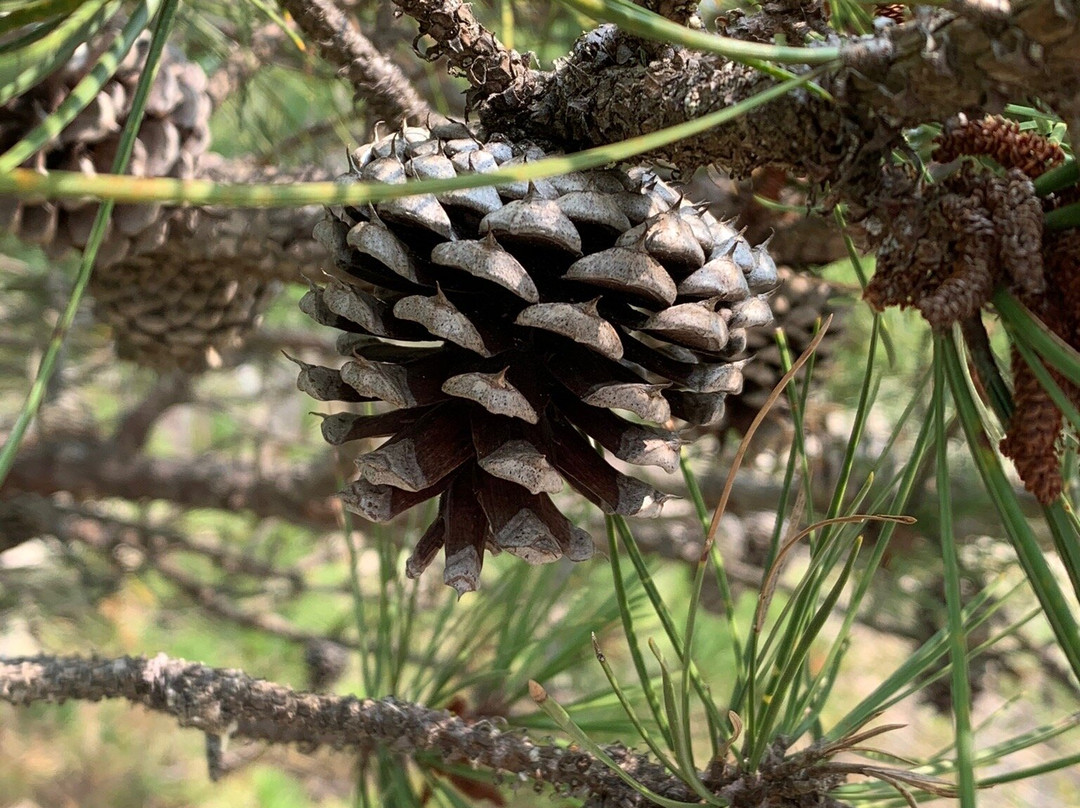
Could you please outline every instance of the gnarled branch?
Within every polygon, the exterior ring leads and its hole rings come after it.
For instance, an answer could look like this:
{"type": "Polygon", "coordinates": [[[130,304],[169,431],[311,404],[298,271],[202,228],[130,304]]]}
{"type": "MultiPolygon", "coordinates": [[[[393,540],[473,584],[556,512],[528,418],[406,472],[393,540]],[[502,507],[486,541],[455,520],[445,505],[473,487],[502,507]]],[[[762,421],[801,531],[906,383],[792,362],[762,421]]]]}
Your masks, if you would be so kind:
{"type": "Polygon", "coordinates": [[[419,33],[414,42],[414,47],[421,56],[432,61],[445,56],[451,73],[466,77],[471,84],[470,105],[476,100],[507,91],[514,84],[531,82],[534,71],[530,69],[526,58],[515,51],[507,48],[490,32],[477,21],[469,5],[458,0],[394,0],[397,6],[416,20],[419,26],[419,33]],[[419,41],[424,35],[433,39],[433,44],[425,53],[419,50],[419,41]]]}
{"type": "MultiPolygon", "coordinates": [[[[904,128],[930,121],[941,121],[961,111],[997,111],[1006,103],[1036,96],[1080,129],[1080,22],[1052,0],[1015,0],[1006,19],[997,14],[958,15],[949,11],[931,11],[873,37],[848,40],[843,47],[843,68],[820,82],[836,101],[800,90],[706,134],[668,146],[653,155],[689,169],[714,162],[740,177],[759,165],[773,163],[845,192],[854,201],[862,203],[878,182],[878,165],[901,143],[904,128]]],[[[717,56],[676,48],[661,49],[656,58],[642,61],[626,35],[607,25],[581,39],[570,56],[549,73],[524,69],[501,72],[480,91],[478,111],[485,130],[574,150],[615,142],[693,119],[746,99],[772,85],[774,80],[754,69],[717,56]]],[[[398,0],[398,6],[419,19],[457,13],[457,0],[398,0]]],[[[504,49],[499,62],[514,65],[513,53],[504,49]]]]}
{"type": "MultiPolygon", "coordinates": [[[[213,735],[226,735],[271,743],[302,743],[308,748],[326,744],[335,748],[383,746],[404,756],[432,751],[448,762],[468,762],[552,784],[568,791],[610,795],[618,805],[648,805],[609,769],[591,755],[550,744],[537,744],[518,733],[501,731],[488,721],[470,722],[449,713],[389,698],[378,700],[310,694],[248,676],[241,671],[217,669],[160,655],[152,659],[125,657],[107,660],[72,657],[43,657],[0,659],[0,701],[23,705],[41,701],[123,699],[175,717],[181,726],[194,727],[213,735]]],[[[618,746],[610,750],[628,772],[674,798],[690,799],[683,785],[660,767],[618,746]]]]}

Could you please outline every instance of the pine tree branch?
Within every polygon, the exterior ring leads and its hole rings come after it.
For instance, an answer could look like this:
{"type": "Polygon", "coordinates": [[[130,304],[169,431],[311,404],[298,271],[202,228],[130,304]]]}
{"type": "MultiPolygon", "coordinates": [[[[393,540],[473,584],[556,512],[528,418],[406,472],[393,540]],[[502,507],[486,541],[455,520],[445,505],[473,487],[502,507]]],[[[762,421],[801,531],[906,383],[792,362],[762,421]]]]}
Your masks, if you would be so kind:
{"type": "Polygon", "coordinates": [[[525,56],[505,47],[496,37],[476,20],[470,5],[456,0],[394,0],[395,4],[419,23],[419,32],[413,43],[414,50],[423,58],[433,61],[445,56],[452,75],[459,75],[468,79],[472,87],[468,95],[467,110],[478,101],[507,91],[516,85],[531,84],[535,72],[529,66],[525,56]],[[419,50],[419,42],[425,35],[433,39],[433,45],[425,51],[419,50]]]}
{"type": "MultiPolygon", "coordinates": [[[[129,571],[118,550],[126,548],[139,554],[143,565],[152,569],[185,596],[209,614],[236,624],[298,643],[322,642],[329,639],[323,635],[299,628],[276,612],[261,609],[256,611],[242,608],[224,586],[191,573],[167,551],[179,545],[190,551],[206,555],[221,569],[241,570],[265,583],[271,580],[286,581],[295,592],[303,588],[303,578],[297,573],[286,574],[268,565],[211,547],[200,547],[174,531],[156,529],[147,525],[131,525],[91,512],[60,508],[47,501],[38,502],[37,513],[50,522],[45,532],[53,533],[66,542],[78,541],[91,547],[120,570],[129,571]]],[[[338,639],[338,643],[350,648],[360,647],[354,640],[338,639]]]]}
{"type": "Polygon", "coordinates": [[[19,454],[4,485],[4,493],[17,491],[47,496],[63,490],[80,500],[119,497],[133,501],[159,499],[187,507],[250,511],[264,518],[277,517],[323,529],[337,527],[337,505],[330,495],[338,489],[334,458],[329,456],[276,473],[266,473],[254,467],[206,457],[194,461],[146,457],[142,455],[122,459],[112,455],[110,443],[94,434],[51,435],[49,440],[25,446],[19,454]]]}
{"type": "Polygon", "coordinates": [[[134,457],[145,445],[154,427],[167,410],[177,404],[190,400],[192,393],[190,378],[181,373],[168,373],[160,377],[148,395],[136,405],[123,414],[109,442],[115,456],[126,459],[134,457]]]}
{"type": "MultiPolygon", "coordinates": [[[[697,18],[697,9],[701,0],[634,0],[635,3],[647,9],[681,25],[687,25],[697,18]]],[[[699,18],[696,25],[700,26],[699,18]]]]}
{"type": "MultiPolygon", "coordinates": [[[[388,698],[377,700],[309,694],[247,676],[242,671],[217,669],[160,655],[154,658],[87,659],[71,657],[0,658],[0,700],[23,706],[42,701],[124,699],[176,718],[180,726],[197,728],[207,733],[273,743],[299,743],[312,748],[323,744],[338,748],[383,745],[399,754],[435,753],[446,762],[467,762],[531,779],[540,780],[569,791],[609,795],[617,805],[647,805],[627,785],[591,755],[550,744],[537,744],[517,732],[503,732],[487,721],[468,722],[452,714],[388,698]]],[[[611,750],[629,772],[675,798],[690,798],[683,786],[662,768],[617,746],[611,750]]]]}
{"type": "Polygon", "coordinates": [[[371,113],[370,122],[381,120],[395,126],[403,120],[426,121],[430,116],[439,117],[417,92],[403,72],[365,37],[343,11],[330,0],[283,0],[282,4],[294,18],[299,26],[316,44],[325,60],[341,69],[344,76],[353,86],[358,97],[364,98],[371,113]]]}
{"type": "MultiPolygon", "coordinates": [[[[91,659],[49,656],[0,659],[0,700],[20,706],[45,701],[124,699],[176,718],[180,726],[197,728],[211,736],[228,736],[276,744],[297,743],[309,749],[326,744],[336,749],[381,746],[406,757],[428,752],[449,763],[461,762],[552,785],[561,793],[590,796],[593,804],[644,808],[652,804],[597,758],[572,747],[536,743],[518,732],[499,730],[490,720],[468,721],[456,715],[387,697],[379,700],[310,694],[251,677],[238,670],[217,669],[160,654],[154,658],[91,659]]],[[[845,779],[845,772],[859,767],[831,763],[814,749],[764,762],[760,772],[747,775],[727,773],[713,784],[718,794],[735,806],[758,805],[771,798],[786,800],[784,804],[843,808],[826,793],[845,779]]],[[[676,777],[662,767],[616,743],[603,751],[638,782],[667,799],[698,803],[698,798],[676,777]]]]}
{"type": "MultiPolygon", "coordinates": [[[[905,25],[891,27],[875,37],[849,40],[843,49],[844,67],[820,82],[837,102],[806,92],[796,92],[703,135],[680,142],[652,154],[688,169],[715,162],[739,178],[761,164],[776,164],[845,192],[857,202],[872,201],[882,160],[903,143],[903,129],[926,122],[944,120],[960,111],[995,112],[1008,103],[1037,97],[1067,119],[1071,132],[1080,133],[1080,23],[1051,0],[1017,0],[1007,21],[985,14],[962,16],[946,11],[927,12],[905,25]]],[[[607,27],[579,40],[572,53],[551,72],[521,71],[508,86],[483,98],[478,108],[483,127],[519,139],[532,139],[572,151],[622,140],[681,123],[742,101],[772,85],[774,81],[754,69],[716,56],[673,48],[646,64],[633,57],[636,49],[621,47],[625,35],[607,27]]]]}

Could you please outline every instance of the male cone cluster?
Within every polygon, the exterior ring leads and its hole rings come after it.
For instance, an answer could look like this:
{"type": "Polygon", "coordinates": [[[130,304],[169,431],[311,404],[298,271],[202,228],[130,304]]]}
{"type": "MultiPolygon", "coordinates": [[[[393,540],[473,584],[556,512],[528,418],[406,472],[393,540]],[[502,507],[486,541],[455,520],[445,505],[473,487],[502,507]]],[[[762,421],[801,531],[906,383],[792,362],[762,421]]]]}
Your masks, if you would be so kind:
{"type": "MultiPolygon", "coordinates": [[[[878,311],[889,305],[915,306],[935,329],[942,330],[969,319],[977,322],[997,287],[1008,288],[1059,337],[1075,348],[1080,346],[1080,284],[1076,283],[1080,244],[1076,229],[1043,232],[1044,212],[1073,201],[1075,187],[1047,197],[1038,196],[1032,181],[1065,159],[1063,149],[1045,136],[996,115],[972,120],[961,114],[947,124],[935,142],[934,160],[944,165],[962,158],[989,157],[1000,165],[999,172],[969,160],[950,175],[933,184],[917,182],[913,175],[895,172],[909,186],[910,203],[890,217],[887,237],[878,253],[876,271],[863,296],[878,311]]],[[[1061,410],[1014,346],[1012,353],[1014,409],[999,450],[1012,460],[1026,488],[1045,506],[1056,500],[1063,490],[1060,435],[1064,421],[1061,410]]],[[[1080,389],[1052,369],[1051,376],[1073,404],[1080,402],[1080,389]]]]}
{"type": "MultiPolygon", "coordinates": [[[[407,574],[416,578],[445,548],[445,582],[462,593],[478,586],[484,550],[511,552],[532,563],[588,558],[593,550],[592,538],[563,515],[550,498],[568,484],[608,514],[655,516],[667,496],[610,465],[590,441],[623,462],[674,470],[678,465],[679,424],[711,425],[723,418],[725,397],[741,390],[747,330],[772,322],[766,295],[778,282],[772,258],[645,170],[607,169],[503,186],[408,197],[361,208],[333,208],[315,232],[336,259],[335,279],[305,296],[300,307],[317,321],[340,330],[338,349],[347,359],[339,369],[301,364],[298,387],[321,400],[384,402],[393,408],[376,414],[335,414],[323,420],[323,435],[332,444],[384,436],[390,439],[358,458],[359,478],[341,493],[347,508],[379,523],[437,495],[439,511],[408,559],[407,574]]],[[[493,138],[481,143],[462,125],[405,128],[358,149],[343,183],[443,178],[541,159],[543,151],[493,138]]]]}

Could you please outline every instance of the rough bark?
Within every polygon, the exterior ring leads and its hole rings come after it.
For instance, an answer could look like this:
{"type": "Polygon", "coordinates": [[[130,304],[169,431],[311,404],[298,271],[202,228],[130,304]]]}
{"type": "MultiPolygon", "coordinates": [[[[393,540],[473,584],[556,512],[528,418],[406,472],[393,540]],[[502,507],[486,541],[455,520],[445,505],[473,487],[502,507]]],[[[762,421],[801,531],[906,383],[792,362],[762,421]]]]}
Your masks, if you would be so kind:
{"type": "MultiPolygon", "coordinates": [[[[445,762],[464,763],[552,785],[561,793],[591,797],[590,804],[633,807],[655,804],[634,790],[598,758],[577,748],[537,743],[516,731],[500,729],[488,720],[469,721],[445,711],[433,710],[389,697],[378,700],[303,693],[232,670],[218,669],[161,655],[152,658],[85,659],[74,657],[0,658],[0,700],[23,706],[42,701],[123,699],[175,717],[181,726],[198,728],[209,736],[227,736],[271,743],[296,743],[309,750],[324,744],[337,749],[381,746],[396,754],[436,753],[445,762]]],[[[844,743],[815,747],[785,758],[781,746],[763,763],[761,772],[745,776],[728,770],[703,775],[719,795],[741,808],[766,804],[763,800],[798,808],[840,808],[843,804],[827,795],[851,773],[872,773],[875,768],[829,762],[826,758],[844,749],[844,743]]],[[[665,768],[617,744],[603,748],[605,753],[638,782],[667,799],[697,803],[699,798],[665,768]]]]}
{"type": "MultiPolygon", "coordinates": [[[[517,733],[501,731],[488,721],[468,722],[447,712],[386,698],[378,700],[316,695],[250,677],[239,671],[216,669],[159,655],[152,659],[125,657],[111,660],[41,657],[0,660],[0,700],[22,706],[41,701],[123,699],[175,717],[180,725],[209,733],[272,743],[299,743],[308,747],[361,748],[381,744],[398,753],[437,752],[444,761],[478,764],[529,779],[540,779],[567,790],[610,795],[620,805],[646,804],[608,768],[590,755],[552,745],[539,745],[517,733]]],[[[690,796],[664,769],[619,747],[612,750],[626,770],[676,798],[690,796]]]]}
{"type": "MultiPolygon", "coordinates": [[[[803,89],[701,136],[676,143],[650,155],[689,169],[714,162],[738,177],[763,164],[775,164],[844,191],[857,203],[874,196],[880,161],[902,143],[902,129],[926,122],[941,121],[959,112],[995,112],[1008,102],[1039,98],[1080,129],[1080,31],[1074,6],[1044,0],[1016,0],[1007,15],[960,3],[957,11],[920,12],[916,19],[872,37],[843,41],[843,66],[819,83],[837,99],[835,104],[803,89]]],[[[581,37],[570,56],[549,73],[517,68],[475,88],[480,121],[486,129],[572,151],[621,140],[693,119],[745,99],[771,85],[774,81],[752,68],[714,56],[668,47],[648,61],[640,61],[634,39],[607,26],[581,37]]],[[[482,41],[496,63],[520,65],[493,37],[472,27],[468,37],[448,36],[443,50],[455,49],[457,62],[470,60],[470,43],[482,41]]],[[[398,5],[423,23],[456,3],[398,1],[398,5]]]]}

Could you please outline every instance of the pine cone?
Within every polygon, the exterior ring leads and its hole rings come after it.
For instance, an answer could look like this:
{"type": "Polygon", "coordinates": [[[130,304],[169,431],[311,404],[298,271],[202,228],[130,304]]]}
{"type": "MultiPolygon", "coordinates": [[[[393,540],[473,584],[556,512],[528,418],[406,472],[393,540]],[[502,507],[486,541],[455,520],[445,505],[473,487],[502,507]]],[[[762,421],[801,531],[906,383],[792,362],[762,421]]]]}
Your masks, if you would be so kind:
{"type": "MultiPolygon", "coordinates": [[[[114,209],[106,236],[98,252],[90,287],[97,318],[113,328],[118,356],[152,367],[196,372],[222,364],[222,354],[239,346],[275,295],[278,280],[302,281],[302,271],[314,271],[323,259],[322,249],[309,235],[321,214],[318,208],[291,210],[166,209],[159,205],[119,205],[114,209]]],[[[328,179],[316,171],[292,177],[206,152],[212,107],[204,71],[172,45],[165,49],[128,170],[138,176],[203,177],[223,182],[265,182],[328,179]]],[[[138,41],[101,93],[54,142],[27,162],[34,167],[92,172],[109,172],[149,46],[149,33],[138,41]]],[[[57,257],[86,245],[98,207],[78,200],[26,205],[0,201],[0,216],[16,234],[57,257]]],[[[0,151],[15,143],[64,99],[95,63],[97,55],[83,48],[64,68],[28,93],[9,102],[0,113],[0,151]]]]}
{"type": "Polygon", "coordinates": [[[310,691],[318,693],[330,691],[346,672],[349,659],[349,649],[329,639],[312,639],[306,643],[304,657],[308,680],[307,686],[310,691]]]}
{"type": "MultiPolygon", "coordinates": [[[[338,350],[350,359],[339,370],[302,364],[297,386],[320,400],[388,403],[397,409],[373,415],[334,414],[323,421],[323,434],[331,444],[390,435],[388,442],[357,459],[361,477],[342,492],[346,508],[381,523],[422,502],[440,495],[438,515],[419,541],[405,571],[417,577],[445,546],[445,581],[460,593],[477,588],[484,549],[505,550],[534,563],[590,557],[592,538],[563,515],[549,498],[566,482],[608,514],[655,516],[668,496],[607,464],[589,438],[626,463],[676,469],[680,442],[674,419],[702,426],[722,418],[725,396],[741,389],[747,330],[772,321],[765,293],[778,283],[772,258],[644,170],[611,170],[573,174],[541,181],[387,201],[368,208],[334,208],[315,232],[335,256],[338,278],[308,294],[300,305],[315,321],[342,330],[338,350]],[[633,413],[634,422],[615,414],[612,409],[633,413]]],[[[492,138],[482,145],[458,124],[433,129],[408,128],[360,148],[345,182],[444,177],[542,158],[541,150],[492,138]]]]}
{"type": "MultiPolygon", "coordinates": [[[[815,375],[820,371],[841,332],[842,324],[836,316],[842,311],[834,302],[832,285],[822,279],[780,268],[780,285],[769,297],[774,316],[774,329],[783,329],[792,361],[799,357],[815,337],[815,323],[831,313],[835,316],[832,325],[815,353],[815,375]]],[[[768,396],[784,374],[779,348],[771,329],[756,329],[748,332],[747,349],[755,359],[744,368],[744,383],[740,396],[730,399],[723,425],[744,433],[765,403],[768,396]]],[[[777,406],[783,407],[787,399],[783,396],[777,406]]]]}
{"type": "MultiPolygon", "coordinates": [[[[236,210],[209,208],[177,210],[162,219],[167,237],[158,247],[94,269],[90,286],[97,318],[113,328],[118,356],[146,366],[197,372],[222,365],[224,354],[239,347],[277,293],[281,281],[302,281],[304,272],[315,274],[325,260],[325,252],[310,234],[321,216],[321,209],[313,206],[301,209],[236,210]]],[[[258,168],[210,154],[203,159],[204,176],[218,182],[265,182],[328,179],[315,169],[298,175],[282,175],[274,169],[258,168]]]]}
{"type": "MultiPolygon", "coordinates": [[[[206,91],[207,78],[201,67],[186,60],[180,50],[171,46],[165,49],[127,171],[132,175],[191,178],[209,143],[210,98],[206,91]]],[[[105,173],[110,171],[151,40],[148,32],[136,42],[112,78],[73,122],[41,151],[30,158],[25,165],[32,168],[105,173]]],[[[86,245],[98,206],[79,199],[26,205],[15,200],[0,200],[0,222],[25,241],[42,245],[51,256],[57,257],[86,245]]],[[[55,110],[96,63],[99,48],[116,32],[111,28],[90,48],[82,47],[64,67],[31,90],[0,107],[0,152],[5,151],[30,131],[43,118],[55,110]]],[[[98,266],[106,266],[128,255],[145,252],[161,243],[166,227],[160,206],[118,205],[114,210],[105,239],[98,253],[98,266]]]]}

